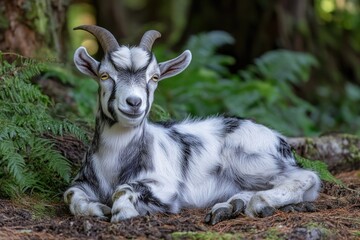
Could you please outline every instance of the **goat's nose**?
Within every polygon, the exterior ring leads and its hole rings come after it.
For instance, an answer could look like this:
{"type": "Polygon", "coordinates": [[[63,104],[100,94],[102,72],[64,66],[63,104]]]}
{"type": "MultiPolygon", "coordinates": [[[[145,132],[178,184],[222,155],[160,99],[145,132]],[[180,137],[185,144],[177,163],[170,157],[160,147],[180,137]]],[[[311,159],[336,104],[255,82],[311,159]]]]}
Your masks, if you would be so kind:
{"type": "Polygon", "coordinates": [[[137,97],[129,97],[126,99],[126,103],[130,106],[134,108],[136,108],[140,107],[140,106],[142,102],[141,98],[137,97]]]}

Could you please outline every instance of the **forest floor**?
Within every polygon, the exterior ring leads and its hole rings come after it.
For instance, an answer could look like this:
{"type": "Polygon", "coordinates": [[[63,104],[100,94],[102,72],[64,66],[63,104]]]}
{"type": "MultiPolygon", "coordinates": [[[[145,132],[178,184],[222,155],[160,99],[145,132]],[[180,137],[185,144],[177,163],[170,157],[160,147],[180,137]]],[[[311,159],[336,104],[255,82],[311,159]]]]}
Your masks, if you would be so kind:
{"type": "Polygon", "coordinates": [[[159,214],[131,219],[115,224],[89,217],[77,217],[71,216],[66,206],[61,203],[42,206],[42,214],[37,213],[35,204],[25,199],[21,203],[0,199],[0,239],[360,239],[360,170],[339,173],[335,176],[346,184],[347,188],[324,182],[320,198],[315,202],[316,212],[302,213],[295,212],[287,213],[278,211],[271,217],[251,219],[245,216],[240,216],[235,219],[221,222],[214,226],[206,225],[203,220],[206,213],[209,209],[185,210],[178,214],[159,214]]]}

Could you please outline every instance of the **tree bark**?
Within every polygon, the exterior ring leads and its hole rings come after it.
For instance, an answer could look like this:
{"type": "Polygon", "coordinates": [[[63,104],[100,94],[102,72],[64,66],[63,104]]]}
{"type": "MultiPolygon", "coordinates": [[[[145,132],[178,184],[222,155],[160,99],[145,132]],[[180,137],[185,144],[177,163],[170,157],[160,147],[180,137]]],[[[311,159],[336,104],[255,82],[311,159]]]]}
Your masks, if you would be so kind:
{"type": "Polygon", "coordinates": [[[360,137],[352,135],[346,134],[338,134],[336,135],[331,135],[319,137],[309,138],[289,138],[288,140],[290,144],[298,154],[306,158],[313,160],[320,160],[324,162],[328,165],[330,171],[336,173],[346,170],[360,169],[360,137]]]}
{"type": "Polygon", "coordinates": [[[66,9],[69,3],[69,0],[53,0],[49,1],[37,0],[32,1],[18,0],[2,0],[0,8],[0,15],[2,15],[2,23],[0,26],[0,51],[7,52],[15,52],[27,57],[42,57],[46,56],[47,58],[54,57],[64,62],[66,58],[66,45],[67,41],[66,20],[66,9]]]}

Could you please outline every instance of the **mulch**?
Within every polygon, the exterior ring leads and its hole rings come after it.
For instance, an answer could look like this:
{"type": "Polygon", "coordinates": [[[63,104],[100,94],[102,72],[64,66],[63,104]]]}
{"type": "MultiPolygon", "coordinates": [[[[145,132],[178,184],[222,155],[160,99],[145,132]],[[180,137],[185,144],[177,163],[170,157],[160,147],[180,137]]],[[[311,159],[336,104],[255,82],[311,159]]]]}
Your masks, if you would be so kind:
{"type": "Polygon", "coordinates": [[[71,216],[66,206],[62,203],[51,205],[52,211],[55,211],[55,217],[38,218],[24,207],[8,200],[0,199],[0,239],[172,239],[177,236],[177,239],[199,239],[196,235],[173,235],[174,232],[211,232],[220,233],[216,235],[206,235],[208,239],[226,238],[230,235],[221,235],[227,233],[236,234],[247,239],[360,239],[360,170],[340,173],[337,177],[347,184],[347,189],[330,183],[324,183],[319,200],[315,204],[317,212],[303,213],[296,212],[286,213],[278,211],[273,216],[264,218],[251,218],[244,216],[240,216],[234,219],[222,222],[214,226],[204,224],[204,216],[209,209],[186,209],[177,214],[158,214],[130,219],[115,224],[89,217],[77,217],[71,216]]]}

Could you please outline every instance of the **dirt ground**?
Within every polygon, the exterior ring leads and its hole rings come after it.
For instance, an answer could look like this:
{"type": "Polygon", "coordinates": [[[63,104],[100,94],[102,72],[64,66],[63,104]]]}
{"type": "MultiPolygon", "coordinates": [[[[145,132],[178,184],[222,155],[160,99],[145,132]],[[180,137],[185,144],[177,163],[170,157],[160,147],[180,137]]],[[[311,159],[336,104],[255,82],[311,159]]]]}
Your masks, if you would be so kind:
{"type": "Polygon", "coordinates": [[[306,213],[286,213],[278,211],[272,217],[251,219],[245,216],[239,216],[238,218],[222,222],[214,226],[210,226],[204,223],[203,219],[208,209],[192,210],[184,210],[179,214],[170,215],[166,214],[159,214],[131,219],[115,224],[89,217],[72,217],[64,204],[56,204],[47,206],[48,210],[56,217],[41,217],[37,216],[25,207],[7,200],[0,200],[0,239],[127,239],[261,239],[360,239],[360,170],[356,171],[346,172],[337,175],[349,188],[345,188],[327,183],[323,184],[321,196],[316,203],[316,212],[306,213]]]}

